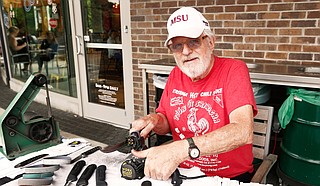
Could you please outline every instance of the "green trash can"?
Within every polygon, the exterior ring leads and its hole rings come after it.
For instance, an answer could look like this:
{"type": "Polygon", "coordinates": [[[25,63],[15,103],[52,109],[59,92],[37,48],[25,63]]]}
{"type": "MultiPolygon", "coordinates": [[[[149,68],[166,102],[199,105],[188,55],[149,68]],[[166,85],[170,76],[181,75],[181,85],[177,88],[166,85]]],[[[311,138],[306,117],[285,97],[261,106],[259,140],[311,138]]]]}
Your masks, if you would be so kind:
{"type": "Polygon", "coordinates": [[[283,137],[280,148],[278,172],[279,177],[286,181],[291,185],[320,185],[320,92],[311,90],[288,88],[289,97],[285,101],[279,110],[278,115],[281,126],[284,130],[283,137]]]}

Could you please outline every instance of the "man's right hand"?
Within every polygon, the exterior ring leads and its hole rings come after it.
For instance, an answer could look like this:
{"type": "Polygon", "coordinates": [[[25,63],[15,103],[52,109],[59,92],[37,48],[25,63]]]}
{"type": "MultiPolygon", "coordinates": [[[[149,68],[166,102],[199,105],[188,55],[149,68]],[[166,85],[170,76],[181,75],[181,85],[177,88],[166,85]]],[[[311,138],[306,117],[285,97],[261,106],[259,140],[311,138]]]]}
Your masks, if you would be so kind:
{"type": "Polygon", "coordinates": [[[157,114],[150,114],[148,115],[143,117],[136,120],[132,122],[132,128],[130,129],[130,133],[136,131],[141,131],[140,134],[140,135],[146,139],[147,138],[149,133],[154,129],[159,122],[159,117],[162,117],[157,114]]]}

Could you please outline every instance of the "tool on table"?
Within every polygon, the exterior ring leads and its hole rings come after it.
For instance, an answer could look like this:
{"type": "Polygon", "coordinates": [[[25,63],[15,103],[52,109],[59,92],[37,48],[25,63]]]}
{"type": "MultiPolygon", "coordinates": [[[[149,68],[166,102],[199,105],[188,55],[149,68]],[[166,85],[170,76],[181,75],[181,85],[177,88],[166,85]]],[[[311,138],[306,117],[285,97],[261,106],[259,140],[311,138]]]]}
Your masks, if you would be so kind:
{"type": "MultiPolygon", "coordinates": [[[[128,157],[121,165],[120,171],[122,177],[129,180],[136,179],[140,179],[144,177],[144,172],[145,158],[138,158],[132,155],[132,154],[128,156],[128,157]]],[[[139,132],[132,132],[127,138],[127,145],[133,149],[136,150],[141,150],[146,149],[145,140],[140,134],[139,132]]]]}
{"type": "Polygon", "coordinates": [[[65,155],[61,156],[47,157],[43,159],[42,163],[48,165],[55,164],[59,164],[61,165],[66,164],[70,164],[71,160],[71,157],[67,156],[63,156],[65,155]]]}
{"type": "Polygon", "coordinates": [[[77,180],[78,179],[77,177],[83,168],[86,164],[87,163],[83,160],[78,161],[75,165],[74,165],[69,174],[66,180],[66,182],[64,186],[66,186],[70,183],[77,180]]]}
{"type": "Polygon", "coordinates": [[[54,174],[54,172],[46,172],[44,173],[27,173],[23,174],[22,178],[23,177],[25,179],[39,179],[43,178],[52,177],[54,174]]]}
{"type": "Polygon", "coordinates": [[[128,146],[135,150],[139,151],[142,150],[146,149],[148,147],[145,144],[145,140],[140,134],[140,132],[136,131],[131,133],[130,134],[127,138],[127,142],[128,146]]]}
{"type": "Polygon", "coordinates": [[[178,169],[176,169],[172,175],[172,179],[171,184],[172,182],[173,186],[180,186],[182,183],[183,182],[181,178],[181,175],[178,169]]]}
{"type": "Polygon", "coordinates": [[[28,185],[32,186],[43,185],[49,185],[52,183],[53,179],[54,171],[58,170],[60,167],[60,165],[47,165],[39,164],[37,165],[36,165],[24,167],[24,174],[23,174],[21,179],[18,180],[18,185],[28,185]]]}
{"type": "Polygon", "coordinates": [[[34,163],[43,158],[46,156],[50,155],[48,154],[41,154],[36,156],[35,156],[21,162],[15,165],[14,168],[18,168],[23,167],[32,163],[34,163]]]}
{"type": "MultiPolygon", "coordinates": [[[[140,179],[144,177],[144,172],[145,158],[139,158],[135,157],[131,154],[122,164],[120,169],[121,175],[124,178],[129,180],[136,179],[140,179]]],[[[145,140],[140,134],[140,132],[136,131],[135,131],[131,133],[130,134],[124,141],[113,146],[108,146],[101,149],[102,152],[107,153],[112,152],[120,148],[125,145],[135,150],[142,150],[148,148],[145,144],[145,140]]]]}
{"type": "Polygon", "coordinates": [[[105,176],[106,166],[104,165],[100,165],[97,167],[96,174],[96,186],[106,186],[108,185],[106,181],[105,180],[106,174],[105,176]]]}
{"type": "Polygon", "coordinates": [[[182,184],[183,180],[191,179],[195,179],[199,178],[206,177],[205,173],[204,175],[201,175],[192,177],[184,176],[186,175],[181,175],[179,169],[177,168],[173,173],[171,176],[171,180],[172,178],[171,182],[173,185],[174,186],[180,186],[182,184]]]}
{"type": "Polygon", "coordinates": [[[82,143],[80,142],[82,141],[76,140],[71,142],[68,144],[68,145],[72,147],[74,147],[82,143]]]}
{"type": "Polygon", "coordinates": [[[71,164],[81,159],[82,158],[84,158],[93,153],[99,150],[101,150],[101,148],[102,147],[98,146],[96,147],[95,147],[86,151],[82,153],[78,156],[71,160],[70,164],[71,162],[71,164]]]}
{"type": "Polygon", "coordinates": [[[53,178],[51,177],[45,177],[47,178],[35,179],[25,179],[23,178],[18,180],[18,185],[29,186],[38,186],[47,185],[51,185],[52,181],[53,183],[53,178]]]}
{"type": "MultiPolygon", "coordinates": [[[[144,177],[144,172],[145,158],[139,158],[135,157],[131,154],[121,165],[120,171],[122,177],[129,180],[136,179],[140,179],[144,177]]],[[[135,150],[143,150],[147,148],[145,144],[145,140],[140,134],[140,132],[136,131],[132,132],[131,132],[129,136],[124,141],[113,146],[108,146],[101,149],[102,152],[107,153],[112,152],[126,145],[131,148],[135,150]]]]}
{"type": "Polygon", "coordinates": [[[4,112],[0,117],[0,152],[4,154],[10,161],[20,156],[44,149],[57,144],[61,143],[60,131],[59,126],[52,115],[52,112],[50,103],[48,85],[46,76],[38,73],[30,75],[30,76],[22,88],[11,102],[4,112]],[[28,108],[36,96],[43,87],[45,87],[46,91],[46,98],[48,110],[48,117],[38,116],[28,117],[28,113],[25,114],[28,108]]]}
{"type": "Polygon", "coordinates": [[[90,164],[84,171],[80,177],[76,184],[76,186],[87,186],[89,182],[88,181],[94,172],[97,167],[95,164],[90,164]]]}
{"type": "Polygon", "coordinates": [[[122,177],[128,180],[139,179],[143,178],[145,176],[144,173],[145,158],[138,158],[130,154],[126,160],[121,164],[120,173],[121,171],[121,177],[122,177]]]}
{"type": "Polygon", "coordinates": [[[139,132],[135,131],[131,133],[130,134],[124,141],[117,144],[113,146],[108,146],[101,149],[101,151],[105,153],[109,153],[119,149],[120,148],[126,146],[130,147],[135,150],[141,150],[146,149],[145,140],[140,134],[139,132]]]}
{"type": "Polygon", "coordinates": [[[60,165],[49,165],[40,164],[36,165],[24,167],[24,172],[27,173],[44,173],[57,171],[60,167],[60,165]]]}
{"type": "Polygon", "coordinates": [[[147,180],[146,180],[142,182],[141,185],[142,186],[152,186],[152,185],[151,181],[147,180]]]}
{"type": "Polygon", "coordinates": [[[83,148],[86,148],[90,146],[84,146],[82,147],[81,147],[71,152],[64,154],[52,156],[47,157],[43,158],[43,159],[42,163],[47,165],[56,164],[61,164],[59,165],[66,164],[70,164],[70,163],[72,159],[69,155],[74,154],[72,153],[77,153],[78,151],[82,151],[83,148]]]}

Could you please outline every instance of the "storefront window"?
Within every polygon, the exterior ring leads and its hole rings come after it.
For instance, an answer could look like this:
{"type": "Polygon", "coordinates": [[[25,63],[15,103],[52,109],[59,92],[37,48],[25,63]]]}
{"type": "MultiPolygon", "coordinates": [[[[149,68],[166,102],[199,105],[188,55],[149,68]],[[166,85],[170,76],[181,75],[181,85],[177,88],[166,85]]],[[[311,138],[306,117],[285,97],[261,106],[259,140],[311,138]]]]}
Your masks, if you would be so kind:
{"type": "Polygon", "coordinates": [[[68,44],[65,22],[64,1],[58,0],[6,0],[2,2],[3,10],[2,14],[5,19],[4,23],[6,30],[10,57],[11,77],[24,81],[33,73],[39,72],[47,76],[50,89],[53,91],[72,96],[76,96],[73,62],[68,55],[68,50],[72,50],[68,44]]]}

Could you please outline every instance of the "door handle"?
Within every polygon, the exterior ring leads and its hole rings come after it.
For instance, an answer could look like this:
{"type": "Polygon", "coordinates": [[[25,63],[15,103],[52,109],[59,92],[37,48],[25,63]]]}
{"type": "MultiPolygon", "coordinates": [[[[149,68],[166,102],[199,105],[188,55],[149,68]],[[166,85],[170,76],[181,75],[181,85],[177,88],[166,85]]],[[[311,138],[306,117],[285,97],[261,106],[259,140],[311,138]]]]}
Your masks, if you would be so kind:
{"type": "Polygon", "coordinates": [[[81,50],[80,46],[81,48],[80,37],[78,36],[74,36],[76,37],[77,49],[77,55],[79,55],[81,51],[81,50]]]}

